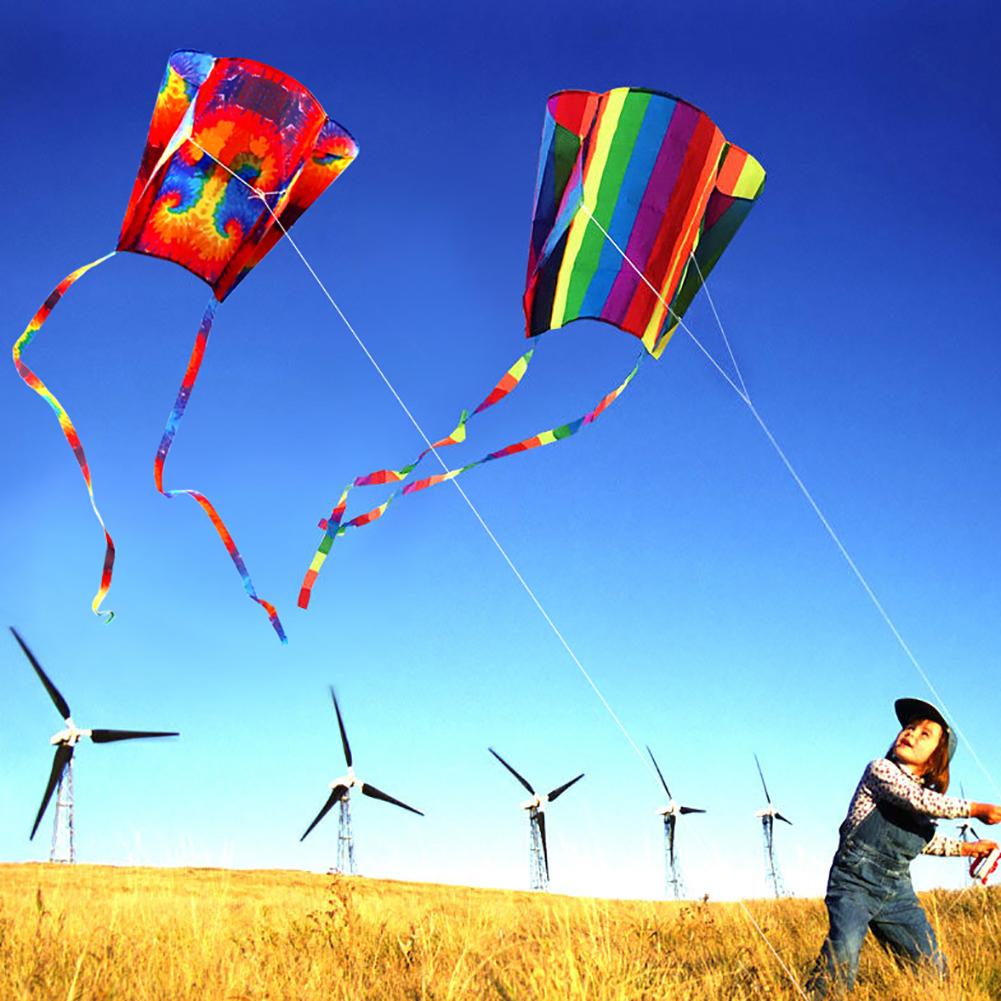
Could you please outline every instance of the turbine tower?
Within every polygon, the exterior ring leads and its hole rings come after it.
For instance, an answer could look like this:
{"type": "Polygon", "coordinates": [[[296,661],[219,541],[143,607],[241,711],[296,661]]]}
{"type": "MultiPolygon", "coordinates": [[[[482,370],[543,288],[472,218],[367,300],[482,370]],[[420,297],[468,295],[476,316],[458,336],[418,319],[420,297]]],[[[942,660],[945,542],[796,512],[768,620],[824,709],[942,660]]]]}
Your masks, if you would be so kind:
{"type": "Polygon", "coordinates": [[[657,814],[663,817],[665,862],[665,896],[672,896],[676,899],[682,899],[685,890],[679,867],[676,846],[676,827],[679,816],[695,813],[706,813],[704,809],[680,806],[675,802],[653,753],[647,745],[647,749],[669,801],[667,805],[657,810],[657,814]]]}
{"type": "Polygon", "coordinates": [[[532,890],[547,891],[549,886],[549,867],[545,820],[546,805],[557,799],[564,792],[583,777],[582,773],[544,795],[537,794],[529,782],[521,775],[492,748],[487,749],[519,782],[533,797],[519,805],[529,813],[529,858],[530,886],[532,890]]]}
{"type": "Polygon", "coordinates": [[[299,840],[303,841],[333,807],[339,804],[339,812],[336,872],[348,875],[356,874],[356,867],[350,809],[350,791],[354,789],[366,796],[392,804],[423,817],[422,812],[394,798],[368,783],[360,781],[355,775],[352,755],[335,692],[331,686],[330,691],[337,719],[347,770],[346,774],[335,779],[330,784],[331,792],[325,804],[299,840]]]}
{"type": "Polygon", "coordinates": [[[97,744],[127,740],[179,736],[177,732],[119,730],[115,729],[80,729],[73,721],[69,705],[42,668],[39,662],[15,628],[11,626],[10,630],[30,662],[56,708],[65,721],[65,728],[50,738],[50,744],[55,746],[54,758],[48,782],[30,836],[33,840],[54,791],[56,795],[55,815],[49,861],[74,863],[75,859],[75,838],[73,784],[73,763],[75,749],[82,738],[86,737],[97,744]]]}
{"type": "Polygon", "coordinates": [[[755,760],[766,798],[767,803],[766,807],[756,812],[756,816],[761,818],[764,846],[766,873],[766,880],[771,884],[776,898],[783,897],[785,893],[774,850],[774,820],[780,820],[791,825],[792,822],[780,814],[772,803],[759,761],[755,753],[755,760]]]}

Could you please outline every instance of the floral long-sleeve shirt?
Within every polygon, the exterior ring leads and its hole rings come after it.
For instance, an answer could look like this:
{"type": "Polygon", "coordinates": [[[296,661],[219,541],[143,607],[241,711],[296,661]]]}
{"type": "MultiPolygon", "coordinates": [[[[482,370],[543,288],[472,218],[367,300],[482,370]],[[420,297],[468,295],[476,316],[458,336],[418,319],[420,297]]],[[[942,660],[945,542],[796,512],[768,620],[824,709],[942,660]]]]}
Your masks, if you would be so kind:
{"type": "MultiPolygon", "coordinates": [[[[842,839],[851,833],[880,801],[908,809],[927,817],[947,819],[966,818],[970,816],[970,804],[968,800],[945,795],[923,786],[894,760],[883,758],[872,761],[867,767],[851,801],[847,816],[840,829],[842,839]]],[[[962,841],[936,833],[923,849],[922,854],[946,856],[960,856],[962,841]]]]}

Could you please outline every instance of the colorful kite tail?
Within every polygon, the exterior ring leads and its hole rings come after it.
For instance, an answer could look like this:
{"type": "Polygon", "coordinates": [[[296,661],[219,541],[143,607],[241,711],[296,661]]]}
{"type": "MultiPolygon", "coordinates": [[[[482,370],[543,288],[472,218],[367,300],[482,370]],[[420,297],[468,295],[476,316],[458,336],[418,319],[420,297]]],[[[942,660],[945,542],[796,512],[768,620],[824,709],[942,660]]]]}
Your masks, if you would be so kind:
{"type": "Polygon", "coordinates": [[[184,414],[200,369],[218,302],[213,296],[206,309],[198,330],[191,356],[176,399],[166,423],[163,435],[154,461],[154,478],[157,490],[168,499],[182,494],[192,497],[205,511],[222,541],[243,582],[243,586],[250,598],[264,608],[275,631],[283,643],[288,641],[274,606],[258,596],[243,559],[230,532],[215,508],[205,495],[194,489],[175,489],[165,490],[163,484],[163,469],[180,421],[184,414]]]}
{"type": "Polygon", "coordinates": [[[409,483],[402,488],[401,495],[406,496],[455,479],[462,474],[483,464],[536,448],[554,444],[576,435],[580,430],[596,421],[625,391],[633,380],[647,355],[645,349],[639,355],[635,364],[625,378],[615,389],[604,395],[597,405],[585,414],[571,421],[508,445],[466,465],[409,483]]]}
{"type": "Polygon", "coordinates": [[[88,271],[112,257],[117,252],[113,251],[73,271],[59,283],[37,312],[12,348],[13,361],[18,374],[27,385],[47,402],[56,414],[61,431],[69,444],[79,465],[86,484],[91,505],[104,533],[106,547],[100,585],[92,601],[92,608],[95,614],[110,622],[114,616],[113,611],[100,608],[109,590],[112,578],[115,555],[114,544],[96,504],[89,465],[79,436],[66,410],[37,375],[21,359],[21,355],[45,323],[52,311],[71,286],[88,271]]]}
{"type": "Polygon", "coordinates": [[[404,482],[429,453],[466,440],[466,425],[470,419],[502,401],[519,386],[527,371],[535,349],[530,347],[509,368],[477,407],[471,411],[463,410],[456,428],[447,436],[436,441],[426,448],[410,463],[397,469],[380,469],[356,478],[348,484],[328,518],[321,519],[318,526],[325,533],[305,575],[297,602],[300,608],[308,608],[313,586],[336,537],[343,535],[347,528],[360,527],[379,519],[401,491],[396,490],[379,506],[342,524],[349,492],[355,487],[404,482]]]}
{"type": "Polygon", "coordinates": [[[348,493],[351,485],[344,491],[330,518],[320,522],[319,526],[325,532],[304,579],[299,599],[299,607],[308,607],[312,587],[330,551],[334,539],[351,528],[363,527],[381,518],[391,503],[398,497],[404,497],[454,479],[466,472],[483,464],[539,447],[543,447],[569,438],[596,420],[616,401],[632,382],[647,354],[645,348],[639,355],[635,364],[620,385],[603,397],[594,408],[575,420],[513,443],[463,466],[405,484],[390,495],[384,503],[346,522],[342,521],[348,493]]]}

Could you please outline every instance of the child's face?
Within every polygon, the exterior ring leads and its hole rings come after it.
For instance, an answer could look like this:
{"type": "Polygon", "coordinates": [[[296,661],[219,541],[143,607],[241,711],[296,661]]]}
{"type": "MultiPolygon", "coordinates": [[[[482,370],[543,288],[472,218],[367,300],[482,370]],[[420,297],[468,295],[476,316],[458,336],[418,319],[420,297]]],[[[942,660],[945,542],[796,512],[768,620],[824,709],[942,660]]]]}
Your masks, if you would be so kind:
{"type": "Polygon", "coordinates": [[[923,769],[940,742],[943,730],[939,723],[929,720],[916,720],[904,727],[897,736],[893,749],[895,755],[900,762],[923,769]]]}

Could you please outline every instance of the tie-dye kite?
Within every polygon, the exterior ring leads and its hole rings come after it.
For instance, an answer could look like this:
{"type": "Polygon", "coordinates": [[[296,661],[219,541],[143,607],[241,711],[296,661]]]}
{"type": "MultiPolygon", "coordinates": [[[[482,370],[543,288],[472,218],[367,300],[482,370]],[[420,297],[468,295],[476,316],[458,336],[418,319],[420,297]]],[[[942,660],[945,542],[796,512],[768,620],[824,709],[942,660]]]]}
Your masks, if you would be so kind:
{"type": "Polygon", "coordinates": [[[97,615],[113,616],[100,608],[110,586],[116,550],[96,504],[89,466],[78,434],[65,409],[20,357],[64,294],[84,273],[123,250],[173,261],[195,274],[212,288],[213,295],[201,321],[191,358],[154,459],[155,487],[167,498],[188,493],[206,511],[242,578],[247,594],[264,608],[281,640],[286,639],[274,606],[257,595],[238,548],[212,503],[200,491],[163,489],[163,466],[198,375],[216,308],[305,211],[356,157],[359,148],[349,133],[328,117],[315,97],[292,77],[259,62],[240,58],[218,58],[199,51],[179,50],[171,54],[154,108],[147,141],[115,251],[70,273],[53,291],[13,347],[14,363],[21,378],[50,404],[83,472],[92,507],[105,533],[106,552],[100,586],[91,606],[97,615]]]}
{"type": "MultiPolygon", "coordinates": [[[[603,94],[574,90],[558,92],[548,100],[539,159],[524,306],[527,336],[534,337],[582,318],[604,321],[640,338],[645,348],[624,381],[586,415],[442,473],[406,483],[375,508],[344,522],[348,495],[353,487],[405,482],[430,448],[404,467],[378,470],[350,481],[321,527],[325,532],[301,587],[299,605],[307,608],[315,581],[337,535],[379,519],[394,499],[452,479],[484,463],[566,439],[597,419],[629,386],[646,354],[659,358],[693,298],[763,189],[765,172],[756,159],[728,142],[707,114],[678,98],[645,89],[619,88],[603,94]]],[[[523,379],[533,354],[532,348],[520,357],[471,415],[464,410],[454,432],[433,444],[434,450],[464,441],[468,419],[504,399],[523,379]]]]}

